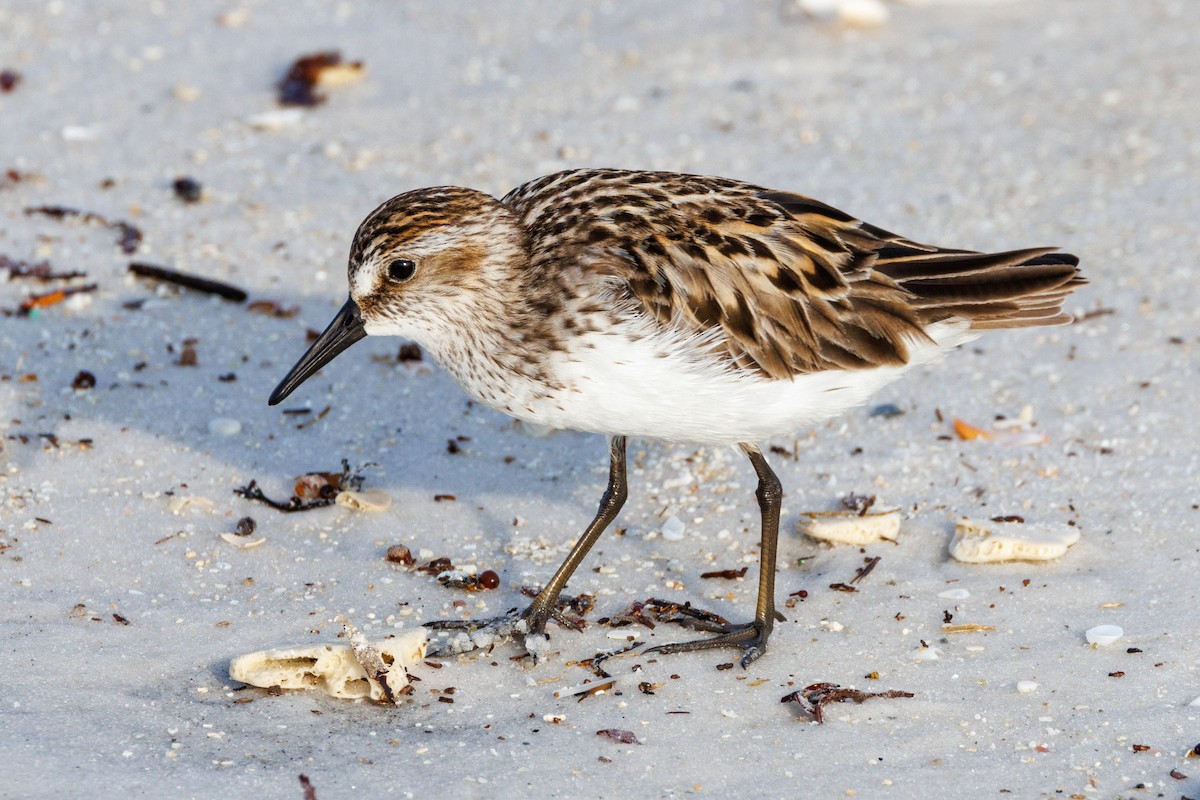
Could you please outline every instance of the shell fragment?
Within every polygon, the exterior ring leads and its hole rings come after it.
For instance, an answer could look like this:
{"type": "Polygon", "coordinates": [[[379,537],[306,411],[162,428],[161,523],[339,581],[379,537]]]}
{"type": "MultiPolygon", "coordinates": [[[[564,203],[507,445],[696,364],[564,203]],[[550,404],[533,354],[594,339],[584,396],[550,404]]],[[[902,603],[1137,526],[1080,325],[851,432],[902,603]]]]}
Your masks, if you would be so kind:
{"type": "Polygon", "coordinates": [[[379,512],[387,510],[391,506],[392,500],[391,496],[384,490],[374,489],[375,490],[359,491],[345,490],[338,493],[335,499],[336,504],[354,510],[379,512]]]}
{"type": "Polygon", "coordinates": [[[1085,637],[1088,643],[1097,646],[1105,646],[1113,644],[1123,636],[1124,632],[1122,628],[1118,626],[1109,624],[1094,627],[1085,632],[1085,637]]]}
{"type": "Polygon", "coordinates": [[[883,540],[896,541],[900,530],[901,516],[899,509],[881,512],[861,514],[854,512],[805,512],[800,515],[797,525],[800,531],[812,538],[828,542],[862,546],[883,540]]]}
{"type": "Polygon", "coordinates": [[[968,563],[981,563],[1019,560],[1028,561],[1038,561],[1058,558],[1065,554],[1068,548],[1080,539],[1078,528],[1031,524],[1001,523],[984,522],[963,518],[956,523],[955,534],[949,548],[951,556],[957,560],[968,563]]]}
{"type": "MultiPolygon", "coordinates": [[[[388,695],[378,682],[368,677],[351,647],[343,644],[320,645],[259,651],[237,657],[230,663],[230,677],[239,682],[262,688],[279,687],[285,689],[317,689],[337,698],[384,700],[388,695]]],[[[393,694],[398,693],[407,683],[407,668],[422,661],[426,651],[426,629],[418,628],[396,637],[374,642],[373,647],[386,664],[390,659],[387,681],[393,694]]]]}

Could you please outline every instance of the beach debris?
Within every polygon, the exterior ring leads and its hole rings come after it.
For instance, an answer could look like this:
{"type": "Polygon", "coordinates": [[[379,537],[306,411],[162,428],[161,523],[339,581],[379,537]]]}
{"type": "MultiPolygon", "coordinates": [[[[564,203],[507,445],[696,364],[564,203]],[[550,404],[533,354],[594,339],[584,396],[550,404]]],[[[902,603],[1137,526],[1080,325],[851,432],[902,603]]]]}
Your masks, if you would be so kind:
{"type": "Polygon", "coordinates": [[[67,287],[33,295],[24,300],[17,309],[16,313],[21,316],[32,316],[35,311],[57,305],[72,296],[96,291],[98,287],[95,283],[82,286],[67,287]]]}
{"type": "Polygon", "coordinates": [[[283,108],[279,109],[273,109],[250,115],[243,120],[255,130],[276,131],[297,125],[303,120],[305,111],[301,108],[283,108]]]}
{"type": "Polygon", "coordinates": [[[253,534],[257,527],[256,521],[252,517],[246,516],[239,519],[236,524],[234,534],[240,537],[247,537],[253,534]]]}
{"type": "Polygon", "coordinates": [[[222,539],[232,546],[242,550],[248,550],[256,548],[265,543],[265,537],[260,537],[256,539],[249,539],[236,533],[222,532],[220,535],[222,539]]]}
{"type": "Polygon", "coordinates": [[[303,773],[299,773],[299,779],[303,792],[303,800],[317,800],[316,790],[308,776],[303,773]]]}
{"type": "Polygon", "coordinates": [[[834,683],[823,682],[811,684],[802,690],[783,695],[781,703],[795,702],[819,724],[824,724],[824,707],[832,703],[853,702],[859,705],[869,699],[878,698],[890,699],[915,697],[913,693],[900,690],[891,690],[880,692],[866,692],[850,688],[844,688],[834,683]]]}
{"type": "Polygon", "coordinates": [[[450,558],[440,557],[414,568],[414,571],[433,576],[441,585],[470,592],[487,591],[498,588],[500,581],[498,574],[492,570],[477,571],[474,565],[461,569],[453,564],[450,558]]]}
{"type": "Polygon", "coordinates": [[[242,426],[241,422],[235,419],[223,417],[218,417],[209,421],[207,427],[209,432],[214,436],[229,437],[238,435],[242,430],[242,426]]]}
{"type": "Polygon", "coordinates": [[[945,634],[950,634],[993,631],[995,630],[995,626],[973,623],[963,623],[961,624],[943,624],[941,631],[945,634]]]}
{"type": "Polygon", "coordinates": [[[8,93],[14,90],[20,83],[23,77],[21,73],[15,70],[8,68],[0,70],[0,92],[8,93]]]}
{"type": "Polygon", "coordinates": [[[415,564],[415,558],[412,554],[410,548],[402,544],[396,544],[389,547],[385,554],[385,559],[389,562],[399,564],[406,567],[415,564]]]}
{"type": "Polygon", "coordinates": [[[209,294],[213,294],[234,302],[244,302],[248,295],[244,290],[230,284],[175,270],[168,267],[139,262],[131,262],[128,267],[129,272],[141,277],[157,280],[209,294]]]}
{"type": "Polygon", "coordinates": [[[92,372],[85,370],[80,370],[73,379],[71,385],[72,389],[77,391],[94,389],[97,381],[95,376],[92,372]]]}
{"type": "Polygon", "coordinates": [[[1088,643],[1094,646],[1107,646],[1112,644],[1119,640],[1125,634],[1121,627],[1110,624],[1103,624],[1089,629],[1085,632],[1085,638],[1088,643]]]}
{"type": "Polygon", "coordinates": [[[169,511],[175,515],[179,515],[187,509],[195,507],[200,510],[210,512],[214,509],[215,505],[212,500],[201,496],[181,496],[177,495],[172,498],[168,505],[169,511]]]}
{"type": "Polygon", "coordinates": [[[868,417],[876,417],[891,418],[903,415],[906,412],[894,403],[885,403],[873,407],[868,413],[868,417]]]}
{"type": "Polygon", "coordinates": [[[1034,424],[1032,405],[1025,405],[1018,416],[1013,418],[999,417],[993,421],[991,430],[974,425],[956,417],[953,420],[953,428],[959,439],[966,441],[979,440],[1009,446],[1028,446],[1048,443],[1048,436],[1027,429],[1034,424]]]}
{"type": "Polygon", "coordinates": [[[1030,680],[1021,680],[1016,683],[1016,689],[1018,693],[1030,693],[1036,691],[1039,685],[1037,682],[1030,680]]]}
{"type": "Polygon", "coordinates": [[[252,313],[256,313],[277,318],[288,319],[296,316],[300,310],[299,306],[282,306],[279,302],[268,300],[258,300],[248,304],[246,310],[252,313]]]}
{"type": "Polygon", "coordinates": [[[70,217],[78,217],[87,223],[97,223],[118,231],[118,243],[122,251],[127,254],[135,253],[143,238],[142,232],[135,226],[127,222],[119,220],[111,220],[100,214],[58,205],[49,205],[45,206],[29,207],[24,209],[25,215],[41,215],[60,220],[70,217]]]}
{"type": "Polygon", "coordinates": [[[335,503],[340,506],[360,511],[379,512],[388,510],[393,502],[389,493],[379,488],[365,491],[346,490],[338,493],[335,498],[335,503]]]}
{"type": "Polygon", "coordinates": [[[426,630],[420,627],[393,638],[388,638],[372,643],[353,625],[344,621],[351,644],[326,644],[260,651],[240,656],[230,662],[230,677],[234,680],[259,688],[316,689],[337,698],[350,699],[369,698],[376,701],[388,700],[402,694],[409,683],[408,669],[422,662],[427,648],[426,630]],[[360,659],[359,654],[370,665],[370,674],[360,659]]]}
{"type": "Polygon", "coordinates": [[[679,541],[683,540],[686,529],[685,523],[673,514],[664,521],[661,529],[661,533],[664,540],[669,541],[679,541]]]}
{"type": "Polygon", "coordinates": [[[743,578],[748,571],[748,567],[744,566],[739,569],[728,569],[709,571],[700,574],[700,579],[720,579],[733,580],[743,578]]]}
{"type": "Polygon", "coordinates": [[[348,460],[342,459],[342,472],[317,472],[307,473],[296,478],[293,487],[293,495],[286,501],[279,501],[266,496],[253,478],[247,485],[233,489],[234,493],[249,500],[260,502],[279,511],[287,513],[308,511],[333,505],[339,493],[345,491],[361,492],[363,477],[360,472],[373,464],[368,463],[353,469],[349,465],[348,460]]]}
{"type": "Polygon", "coordinates": [[[970,591],[964,588],[951,588],[938,593],[937,597],[942,599],[959,600],[963,600],[968,599],[971,595],[970,591]]]}
{"type": "Polygon", "coordinates": [[[967,563],[981,563],[1019,560],[1030,561],[1040,561],[1056,559],[1065,554],[1068,548],[1080,539],[1079,529],[1072,526],[1051,526],[1047,524],[1032,524],[985,522],[963,517],[956,523],[954,536],[948,549],[954,559],[967,563]]]}
{"type": "Polygon", "coordinates": [[[900,530],[901,516],[899,509],[879,512],[864,511],[802,512],[797,522],[797,528],[810,538],[833,543],[861,546],[884,540],[896,542],[900,530]]]}
{"type": "Polygon", "coordinates": [[[652,598],[642,601],[634,601],[621,612],[611,617],[601,618],[597,623],[611,627],[622,627],[636,624],[653,629],[659,624],[674,624],[682,627],[703,630],[715,630],[719,627],[730,625],[727,619],[712,612],[692,607],[690,602],[679,603],[652,598]]]}
{"type": "Polygon", "coordinates": [[[185,176],[180,176],[175,179],[172,184],[172,188],[176,197],[185,203],[192,204],[199,202],[203,196],[203,186],[199,181],[191,177],[185,176]]]}
{"type": "Polygon", "coordinates": [[[597,735],[610,739],[612,741],[623,744],[641,744],[635,734],[631,731],[613,728],[598,730],[597,735]]]}
{"type": "Polygon", "coordinates": [[[327,96],[317,91],[318,87],[325,88],[353,83],[362,79],[365,67],[361,61],[346,62],[338,51],[325,51],[298,57],[277,85],[279,102],[281,106],[312,107],[325,103],[327,96]]]}
{"type": "Polygon", "coordinates": [[[0,253],[0,271],[5,271],[7,280],[29,279],[43,283],[87,277],[87,273],[78,271],[55,272],[47,259],[39,262],[30,262],[13,258],[0,253]]]}

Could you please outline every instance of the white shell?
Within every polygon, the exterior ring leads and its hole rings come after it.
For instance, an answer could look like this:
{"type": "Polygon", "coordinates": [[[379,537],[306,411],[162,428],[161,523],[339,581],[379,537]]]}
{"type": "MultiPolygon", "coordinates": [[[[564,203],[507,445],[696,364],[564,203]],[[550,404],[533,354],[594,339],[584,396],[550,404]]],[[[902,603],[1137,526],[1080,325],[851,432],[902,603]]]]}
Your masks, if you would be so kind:
{"type": "Polygon", "coordinates": [[[1061,557],[1081,536],[1076,527],[1032,524],[994,523],[961,518],[956,524],[955,534],[949,548],[951,556],[960,562],[973,563],[998,562],[1017,560],[1032,561],[1049,560],[1061,557]]]}
{"type": "Polygon", "coordinates": [[[386,511],[392,505],[392,498],[386,491],[378,489],[363,491],[356,491],[346,490],[339,492],[335,499],[336,504],[350,509],[364,511],[386,511]]]}
{"type": "Polygon", "coordinates": [[[1106,624],[1093,627],[1085,632],[1085,637],[1088,643],[1093,645],[1104,646],[1111,645],[1122,637],[1124,633],[1123,629],[1119,626],[1106,624]]]}
{"type": "MultiPolygon", "coordinates": [[[[337,698],[354,699],[369,697],[377,701],[385,697],[382,687],[368,677],[349,646],[342,644],[324,644],[312,646],[277,649],[251,653],[234,658],[230,665],[230,677],[242,683],[265,688],[276,686],[286,689],[317,689],[337,698]]],[[[426,629],[422,627],[375,643],[376,649],[404,669],[392,669],[389,673],[389,684],[395,693],[408,683],[403,677],[408,667],[422,662],[426,651],[426,629]]]]}
{"type": "Polygon", "coordinates": [[[959,600],[963,600],[968,599],[971,595],[968,589],[962,588],[953,588],[940,592],[937,596],[942,599],[959,600]]]}
{"type": "Polygon", "coordinates": [[[672,515],[665,520],[662,526],[661,532],[664,540],[671,541],[681,541],[684,537],[686,529],[685,523],[676,516],[672,515]]]}
{"type": "Polygon", "coordinates": [[[883,540],[896,541],[900,530],[901,516],[899,509],[881,512],[861,514],[852,511],[840,512],[803,512],[797,522],[797,528],[803,533],[811,538],[835,543],[862,546],[883,540]]]}
{"type": "Polygon", "coordinates": [[[238,435],[242,430],[242,423],[234,418],[219,417],[210,420],[207,427],[210,433],[215,436],[229,437],[238,435]]]}
{"type": "Polygon", "coordinates": [[[1039,685],[1037,682],[1028,680],[1017,681],[1016,690],[1020,693],[1029,693],[1035,691],[1039,685]]]}
{"type": "Polygon", "coordinates": [[[260,537],[256,539],[251,539],[228,532],[224,532],[220,534],[221,538],[229,544],[240,549],[246,550],[255,548],[262,545],[266,541],[265,537],[260,537]]]}

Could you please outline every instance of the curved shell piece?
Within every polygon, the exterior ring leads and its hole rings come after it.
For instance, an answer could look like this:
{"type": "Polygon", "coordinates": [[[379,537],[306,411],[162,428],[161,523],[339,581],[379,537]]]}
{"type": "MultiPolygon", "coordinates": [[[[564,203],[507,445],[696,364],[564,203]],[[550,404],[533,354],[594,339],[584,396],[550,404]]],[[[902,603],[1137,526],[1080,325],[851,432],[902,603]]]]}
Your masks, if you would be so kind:
{"type": "Polygon", "coordinates": [[[981,563],[1019,560],[1030,561],[1050,560],[1061,557],[1080,537],[1079,529],[1072,527],[1053,527],[1046,525],[984,522],[963,518],[956,523],[955,534],[949,546],[950,555],[957,560],[968,563],[981,563]]]}
{"type": "MultiPolygon", "coordinates": [[[[347,699],[370,698],[377,701],[385,699],[384,689],[375,681],[369,678],[350,647],[344,644],[323,644],[319,645],[258,651],[234,658],[230,665],[230,677],[239,682],[263,688],[278,687],[285,689],[316,689],[335,697],[347,699]]],[[[392,660],[388,681],[394,694],[407,685],[407,668],[421,662],[426,652],[426,629],[418,628],[395,637],[376,642],[375,647],[385,661],[392,660]]]]}
{"type": "Polygon", "coordinates": [[[901,516],[899,510],[861,514],[852,511],[842,512],[803,512],[797,523],[799,530],[811,538],[840,544],[865,545],[883,540],[896,541],[900,530],[901,516]]]}

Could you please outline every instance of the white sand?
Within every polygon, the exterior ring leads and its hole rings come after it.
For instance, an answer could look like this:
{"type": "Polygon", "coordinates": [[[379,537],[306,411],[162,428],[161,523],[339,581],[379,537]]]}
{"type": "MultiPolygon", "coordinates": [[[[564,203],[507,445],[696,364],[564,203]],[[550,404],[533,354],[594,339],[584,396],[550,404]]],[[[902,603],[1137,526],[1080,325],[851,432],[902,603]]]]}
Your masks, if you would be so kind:
{"type": "MultiPolygon", "coordinates": [[[[14,185],[0,174],[0,254],[87,272],[99,291],[31,318],[0,317],[0,586],[0,797],[300,797],[303,771],[321,797],[677,797],[1172,797],[1200,794],[1200,763],[1183,755],[1200,738],[1197,552],[1197,401],[1200,115],[1195,7],[1184,0],[896,4],[886,26],[860,32],[780,12],[782,3],[538,4],[252,2],[239,27],[217,22],[237,5],[58,2],[0,5],[0,64],[24,76],[0,101],[0,166],[27,176],[14,185]],[[412,701],[395,708],[238,688],[226,677],[230,657],[255,649],[334,640],[344,612],[373,637],[432,618],[501,612],[521,602],[516,586],[543,581],[592,512],[604,481],[604,442],[572,432],[538,440],[466,400],[446,375],[384,364],[399,342],[364,341],[283,404],[333,410],[308,428],[264,404],[269,391],[345,298],[344,257],[356,223],[379,201],[404,189],[452,181],[500,193],[526,178],[577,164],[643,167],[730,175],[811,194],[918,240],[983,249],[1059,243],[1080,254],[1091,282],[1069,308],[1113,310],[1066,329],[995,334],[878,396],[907,410],[891,420],[858,411],[799,440],[798,459],[771,456],[787,490],[779,594],[808,590],[751,669],[716,670],[733,652],[667,657],[647,666],[620,694],[555,701],[551,692],[589,677],[569,662],[617,645],[604,628],[552,633],[558,653],[534,669],[509,660],[513,647],[424,672],[412,701]],[[296,319],[277,319],[192,293],[176,295],[129,278],[112,230],[21,213],[39,204],[64,204],[137,223],[146,239],[135,257],[230,280],[260,298],[302,307],[296,319]],[[1081,542],[1049,564],[964,565],[946,555],[954,518],[1012,515],[1081,527],[1081,542]],[[231,492],[256,477],[268,492],[285,496],[294,475],[339,464],[377,461],[364,486],[391,492],[393,508],[375,516],[338,507],[286,517],[231,492]],[[245,120],[276,108],[273,85],[295,56],[333,46],[366,64],[366,77],[279,131],[256,130],[245,120]],[[793,533],[796,517],[853,490],[906,511],[900,543],[830,550],[793,533]],[[383,560],[395,542],[501,574],[497,592],[466,595],[383,560]],[[943,439],[953,415],[981,425],[1029,404],[1048,445],[1020,448],[943,439]],[[828,707],[823,727],[801,719],[779,698],[819,680],[916,697],[828,707]],[[251,514],[264,545],[240,551],[219,537],[251,514]],[[868,556],[883,558],[854,594],[830,591],[868,556]],[[208,195],[195,206],[174,199],[170,182],[192,174],[208,195]],[[1116,645],[1090,648],[1083,632],[1104,623],[1125,629],[1116,645]],[[943,612],[995,630],[942,635],[943,612]],[[195,337],[198,367],[174,365],[184,339],[195,337]],[[595,734],[608,727],[633,731],[642,744],[620,744],[595,734]],[[169,502],[183,495],[210,500],[172,515],[169,502]],[[81,368],[96,374],[94,390],[69,388],[81,368]],[[637,679],[664,683],[652,697],[636,690],[637,679]],[[937,597],[953,586],[970,590],[965,601],[937,597]],[[941,658],[914,661],[923,639],[941,658]],[[453,705],[431,693],[454,685],[453,705]]],[[[752,613],[757,536],[752,472],[737,452],[633,442],[630,504],[570,587],[598,594],[597,619],[651,595],[691,601],[740,620],[752,613]],[[746,581],[700,580],[699,572],[748,565],[746,581]],[[649,535],[673,514],[687,526],[680,542],[649,535]]],[[[0,285],[5,309],[46,288],[24,281],[0,285]]],[[[653,642],[688,635],[660,626],[653,642]]]]}

